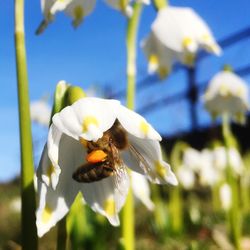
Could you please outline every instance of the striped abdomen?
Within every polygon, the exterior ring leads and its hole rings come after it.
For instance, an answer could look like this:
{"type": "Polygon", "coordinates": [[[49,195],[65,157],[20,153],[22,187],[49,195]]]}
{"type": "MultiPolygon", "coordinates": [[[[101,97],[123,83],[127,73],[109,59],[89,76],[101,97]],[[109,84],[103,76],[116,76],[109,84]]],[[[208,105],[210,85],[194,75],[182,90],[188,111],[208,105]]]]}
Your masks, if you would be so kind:
{"type": "Polygon", "coordinates": [[[104,162],[99,162],[94,164],[88,163],[84,164],[77,169],[73,174],[72,177],[75,181],[80,182],[86,183],[98,181],[102,179],[110,176],[113,175],[114,170],[110,165],[109,161],[102,161],[104,162]]]}

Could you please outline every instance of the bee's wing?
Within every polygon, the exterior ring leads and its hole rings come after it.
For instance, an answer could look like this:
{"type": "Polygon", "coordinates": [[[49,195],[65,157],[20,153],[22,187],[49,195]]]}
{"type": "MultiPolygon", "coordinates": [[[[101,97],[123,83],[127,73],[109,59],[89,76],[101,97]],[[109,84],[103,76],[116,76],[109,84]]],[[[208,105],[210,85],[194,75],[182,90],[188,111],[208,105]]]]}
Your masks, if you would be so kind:
{"type": "Polygon", "coordinates": [[[147,161],[133,145],[129,144],[129,150],[130,154],[134,157],[133,158],[137,160],[138,165],[143,171],[146,175],[154,179],[155,178],[157,177],[155,173],[153,172],[151,167],[147,161]]]}
{"type": "Polygon", "coordinates": [[[124,163],[122,162],[118,163],[115,165],[115,169],[113,177],[114,185],[117,189],[121,195],[126,195],[127,191],[123,189],[121,183],[129,181],[128,179],[129,179],[126,167],[124,163]]]}

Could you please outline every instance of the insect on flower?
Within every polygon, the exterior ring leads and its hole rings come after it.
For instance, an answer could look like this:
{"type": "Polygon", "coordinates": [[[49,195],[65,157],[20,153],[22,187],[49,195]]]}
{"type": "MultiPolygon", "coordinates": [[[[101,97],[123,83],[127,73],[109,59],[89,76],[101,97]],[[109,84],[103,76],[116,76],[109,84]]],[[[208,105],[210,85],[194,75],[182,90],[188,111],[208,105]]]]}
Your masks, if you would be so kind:
{"type": "Polygon", "coordinates": [[[45,146],[38,170],[38,185],[39,205],[37,211],[37,223],[38,233],[40,237],[59,221],[68,211],[78,192],[82,192],[85,201],[94,211],[106,216],[112,225],[119,226],[118,214],[124,204],[130,184],[126,167],[130,168],[134,171],[144,175],[151,181],[158,184],[170,183],[176,185],[177,181],[169,165],[163,161],[159,142],[162,138],[145,119],[138,114],[124,107],[117,101],[86,97],[65,108],[60,112],[53,116],[53,122],[49,130],[48,140],[45,146]]]}
{"type": "Polygon", "coordinates": [[[87,151],[88,153],[86,158],[87,162],[79,167],[73,174],[73,179],[79,182],[89,182],[98,181],[102,179],[110,176],[115,175],[119,176],[124,170],[124,166],[121,159],[119,154],[119,150],[125,149],[128,145],[128,141],[126,135],[126,133],[117,120],[114,125],[109,130],[105,132],[103,136],[95,142],[86,142],[87,151]]]}

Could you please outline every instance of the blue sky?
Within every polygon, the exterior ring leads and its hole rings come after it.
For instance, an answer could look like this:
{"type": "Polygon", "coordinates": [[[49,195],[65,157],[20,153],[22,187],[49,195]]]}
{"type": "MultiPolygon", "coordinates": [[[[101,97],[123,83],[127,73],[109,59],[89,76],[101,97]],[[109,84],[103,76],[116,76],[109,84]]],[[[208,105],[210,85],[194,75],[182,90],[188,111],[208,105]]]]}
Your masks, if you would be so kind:
{"type": "MultiPolygon", "coordinates": [[[[30,92],[30,100],[35,100],[44,95],[52,93],[57,82],[62,79],[86,89],[93,85],[110,87],[114,92],[125,88],[125,67],[126,63],[125,40],[125,34],[126,20],[120,13],[107,6],[103,1],[99,0],[94,12],[86,18],[83,24],[76,31],[71,27],[69,18],[62,14],[57,15],[56,20],[41,36],[35,36],[35,31],[42,18],[40,7],[40,1],[26,1],[25,14],[26,41],[30,92]]],[[[13,1],[3,1],[1,5],[0,26],[0,80],[1,84],[0,101],[1,122],[0,127],[0,181],[6,181],[19,173],[19,146],[17,100],[16,79],[13,32],[14,28],[14,19],[13,14],[14,10],[13,1]]],[[[197,0],[169,0],[173,6],[188,6],[193,8],[204,18],[211,28],[216,39],[221,39],[237,31],[250,26],[249,0],[242,0],[238,1],[216,0],[203,1],[197,0]]],[[[209,57],[202,61],[198,68],[197,81],[201,82],[209,79],[226,63],[230,63],[235,68],[250,64],[250,48],[248,39],[228,49],[221,58],[209,57]]],[[[187,105],[186,101],[181,101],[176,104],[155,111],[145,116],[161,133],[169,135],[178,131],[188,130],[190,125],[188,120],[187,105]]],[[[137,108],[139,109],[150,99],[158,100],[164,96],[179,92],[187,87],[185,79],[186,73],[181,71],[162,83],[157,83],[137,94],[137,108]]],[[[152,6],[145,6],[143,13],[139,33],[139,40],[146,36],[150,30],[150,26],[156,14],[152,6]]],[[[138,47],[138,80],[143,79],[146,75],[146,60],[138,47]]],[[[46,129],[33,127],[35,141],[39,141],[39,145],[43,144],[46,137],[46,129]]],[[[200,121],[201,125],[210,120],[209,116],[204,112],[200,121]]],[[[198,110],[202,111],[202,105],[198,103],[198,110]]],[[[245,76],[245,80],[250,80],[249,76],[245,76]]],[[[36,152],[36,161],[40,157],[36,152]]]]}

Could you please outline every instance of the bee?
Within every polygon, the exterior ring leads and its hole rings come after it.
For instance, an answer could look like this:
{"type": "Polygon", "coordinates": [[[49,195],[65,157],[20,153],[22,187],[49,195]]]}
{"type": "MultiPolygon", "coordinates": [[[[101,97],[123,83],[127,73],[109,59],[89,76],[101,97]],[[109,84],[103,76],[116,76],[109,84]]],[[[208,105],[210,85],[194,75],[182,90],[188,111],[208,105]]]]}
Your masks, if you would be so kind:
{"type": "Polygon", "coordinates": [[[96,142],[88,141],[86,145],[87,149],[87,163],[84,164],[78,167],[76,171],[73,173],[72,178],[76,181],[82,183],[86,183],[95,182],[114,175],[121,176],[124,170],[124,164],[120,156],[119,151],[128,148],[128,141],[127,134],[117,119],[113,126],[103,134],[102,138],[98,139],[96,142]]]}

